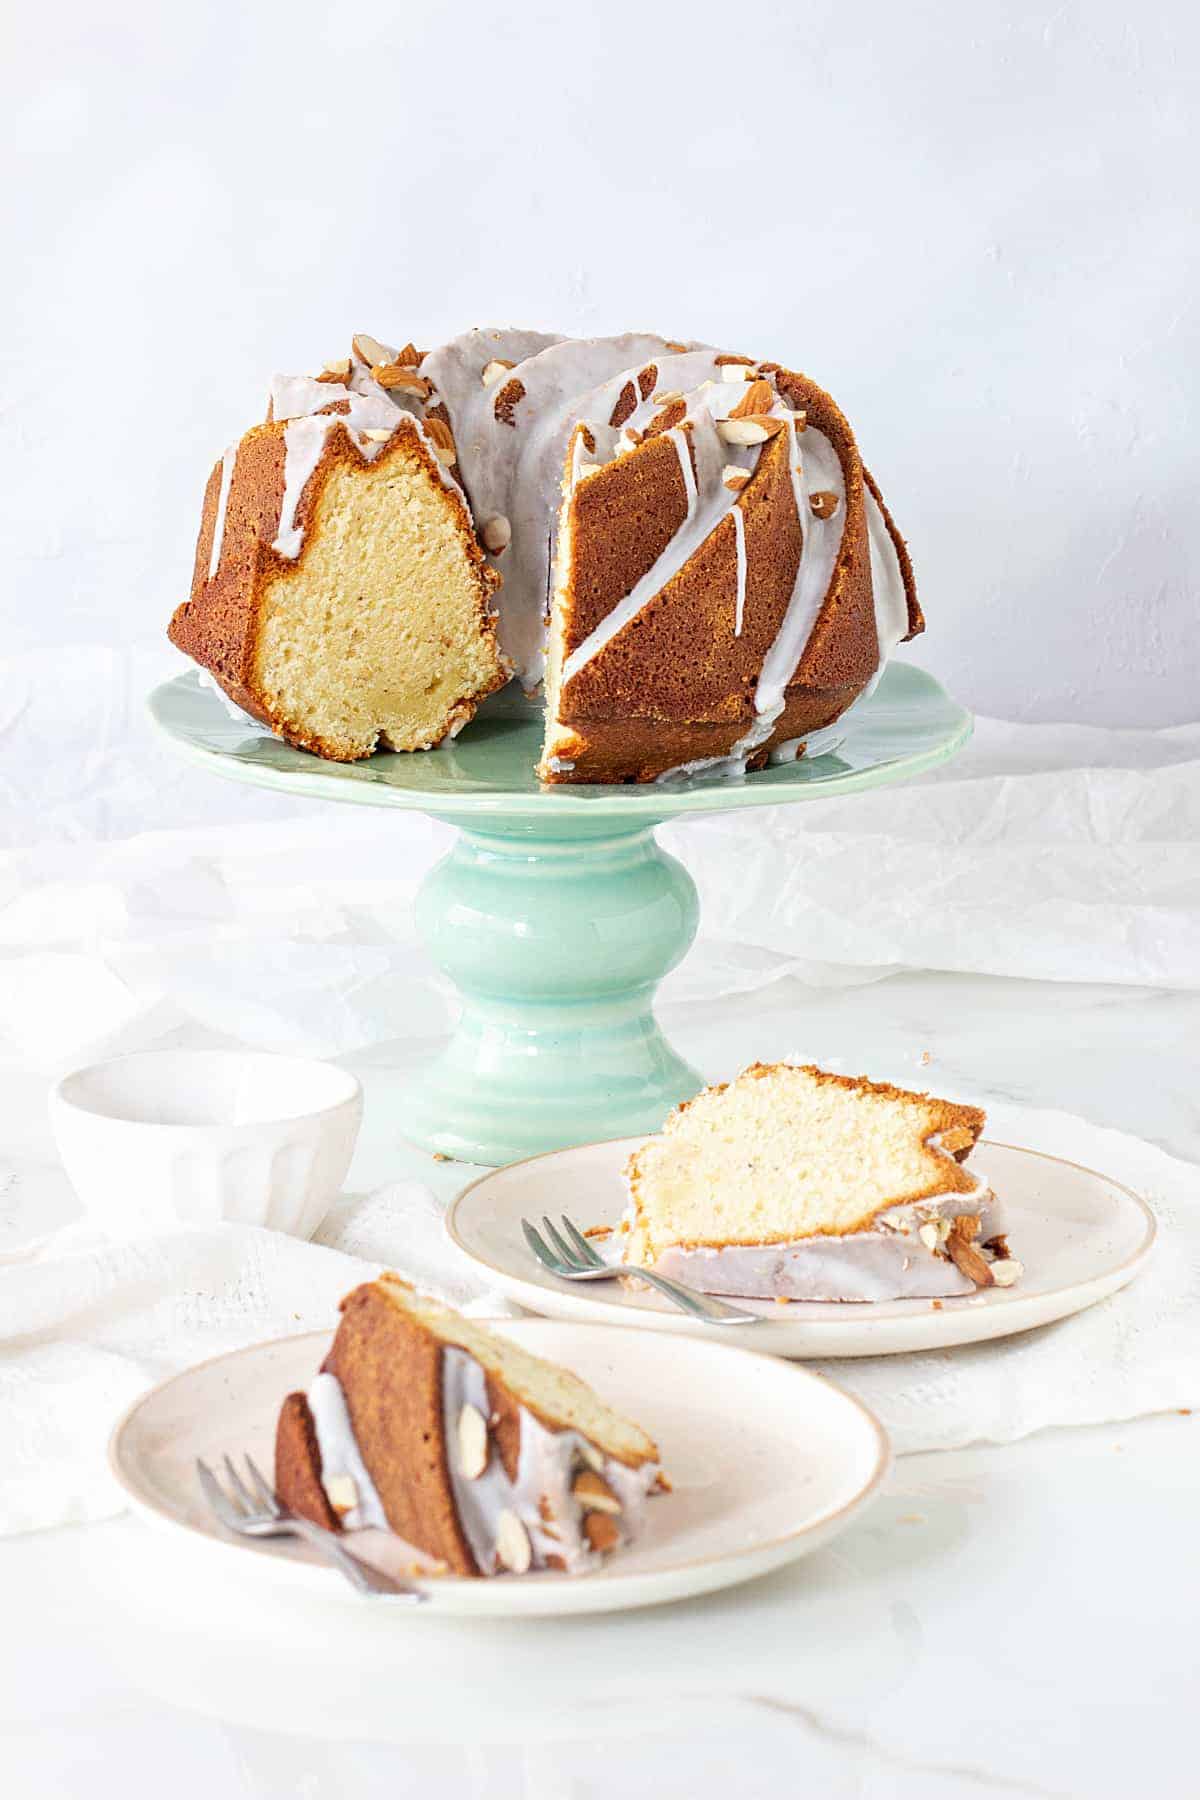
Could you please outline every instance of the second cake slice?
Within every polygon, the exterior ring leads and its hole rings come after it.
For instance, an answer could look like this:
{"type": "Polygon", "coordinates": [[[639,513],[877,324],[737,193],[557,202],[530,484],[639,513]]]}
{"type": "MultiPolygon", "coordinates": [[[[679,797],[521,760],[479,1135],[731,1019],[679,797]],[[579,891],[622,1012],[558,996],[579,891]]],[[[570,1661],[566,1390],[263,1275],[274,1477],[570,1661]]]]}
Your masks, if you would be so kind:
{"type": "Polygon", "coordinates": [[[579,1377],[417,1292],[396,1274],[388,1274],[351,1292],[342,1303],[342,1319],[328,1356],[306,1393],[292,1393],[284,1402],[276,1435],[276,1488],[282,1502],[298,1514],[334,1530],[374,1527],[389,1529],[456,1575],[475,1576],[549,1568],[575,1573],[598,1567],[606,1555],[635,1537],[646,1498],[666,1486],[654,1440],[599,1399],[579,1377]]]}

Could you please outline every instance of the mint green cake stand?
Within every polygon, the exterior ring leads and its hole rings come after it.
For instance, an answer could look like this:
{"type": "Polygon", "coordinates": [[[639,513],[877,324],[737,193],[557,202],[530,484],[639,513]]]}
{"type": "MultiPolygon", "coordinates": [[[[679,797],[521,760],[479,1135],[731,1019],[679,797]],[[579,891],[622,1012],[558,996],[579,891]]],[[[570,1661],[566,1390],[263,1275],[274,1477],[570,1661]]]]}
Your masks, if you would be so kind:
{"type": "Polygon", "coordinates": [[[971,718],[928,674],[908,663],[892,663],[875,693],[841,722],[844,737],[834,752],[736,779],[699,777],[682,784],[542,787],[533,774],[542,736],[541,708],[511,689],[493,697],[458,738],[441,750],[417,754],[379,753],[359,764],[334,764],[289,747],[231,717],[217,694],[189,672],[159,687],[149,700],[153,720],[179,752],[226,778],[310,798],[419,810],[459,828],[457,842],[419,891],[416,921],[431,957],[462,995],[462,1017],[446,1051],[397,1097],[397,1124],[403,1136],[428,1150],[494,1166],[563,1146],[657,1130],[670,1108],[702,1087],[704,1079],[671,1048],[652,1014],[654,990],[690,947],[698,922],[698,891],[684,867],[656,844],[654,826],[681,815],[826,798],[914,776],[949,758],[970,736],[971,718]]]}

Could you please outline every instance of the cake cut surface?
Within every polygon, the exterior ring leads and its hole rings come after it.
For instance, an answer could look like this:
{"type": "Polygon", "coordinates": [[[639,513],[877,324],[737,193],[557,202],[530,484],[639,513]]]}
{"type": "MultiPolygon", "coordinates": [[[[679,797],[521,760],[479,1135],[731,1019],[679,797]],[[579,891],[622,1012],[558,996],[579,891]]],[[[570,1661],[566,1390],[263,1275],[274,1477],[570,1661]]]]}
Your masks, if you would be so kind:
{"type": "Polygon", "coordinates": [[[334,760],[356,760],[378,749],[416,750],[434,747],[466,723],[483,697],[508,679],[497,645],[493,595],[498,583],[476,544],[461,493],[445,482],[416,422],[389,406],[356,416],[384,417],[384,424],[355,430],[336,413],[258,426],[230,451],[210,478],[192,596],[172,620],[170,637],[209,669],[234,703],[296,745],[334,760]]]}
{"type": "Polygon", "coordinates": [[[962,1293],[1015,1280],[1021,1267],[1008,1256],[999,1209],[985,1179],[964,1166],[986,1122],[982,1110],[884,1084],[830,1073],[810,1065],[753,1064],[730,1084],[708,1088],[672,1113],[660,1136],[638,1149],[628,1164],[629,1207],[622,1230],[622,1260],[655,1268],[711,1292],[762,1298],[867,1300],[962,1293]]]}
{"type": "Polygon", "coordinates": [[[295,745],[338,760],[436,746],[468,723],[480,701],[513,673],[531,694],[544,686],[547,724],[538,774],[545,783],[651,781],[707,770],[736,773],[793,757],[873,685],[895,645],[924,628],[907,552],[838,407],[813,381],[778,364],[640,333],[582,340],[531,331],[478,329],[426,353],[356,336],[351,354],[316,377],[275,377],[267,421],[233,445],[209,478],[191,596],[171,621],[171,639],[208,670],[233,703],[295,745]]]}
{"type": "Polygon", "coordinates": [[[330,1529],[386,1528],[457,1575],[474,1576],[552,1568],[574,1573],[589,1570],[637,1534],[645,1499],[666,1485],[655,1443],[639,1427],[610,1408],[579,1378],[416,1291],[398,1275],[386,1274],[347,1295],[331,1351],[307,1394],[289,1394],[281,1410],[276,1439],[276,1489],[286,1505],[330,1529]]]}

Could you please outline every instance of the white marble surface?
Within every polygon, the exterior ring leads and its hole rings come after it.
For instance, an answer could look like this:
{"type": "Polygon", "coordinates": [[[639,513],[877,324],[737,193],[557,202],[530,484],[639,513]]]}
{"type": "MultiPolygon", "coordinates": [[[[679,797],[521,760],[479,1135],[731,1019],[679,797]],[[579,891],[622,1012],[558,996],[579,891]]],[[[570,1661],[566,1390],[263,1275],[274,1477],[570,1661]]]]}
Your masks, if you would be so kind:
{"type": "MultiPolygon", "coordinates": [[[[977,1793],[1101,1797],[1193,1795],[1195,1521],[1200,1493],[1200,1421],[1174,1415],[1124,1426],[1045,1434],[1018,1444],[902,1459],[879,1503],[829,1549],[788,1572],[721,1596],[625,1617],[515,1625],[362,1617],[284,1604],[265,1614],[132,1519],[0,1542],[0,1715],[6,1792],[27,1800],[213,1796],[564,1800],[812,1794],[826,1800],[934,1800],[977,1793]]],[[[1195,1061],[1200,995],[922,975],[823,993],[784,981],[758,995],[671,1009],[666,1022],[684,1050],[715,1076],[751,1058],[799,1050],[828,1063],[1072,1110],[1200,1161],[1195,1061]]],[[[9,1070],[0,1100],[1,1153],[13,1179],[0,1194],[0,1229],[10,1242],[73,1211],[43,1124],[42,1079],[9,1070]]],[[[386,1091],[398,1076],[386,1049],[358,1062],[368,1084],[370,1121],[352,1177],[362,1187],[416,1165],[388,1127],[386,1091]]],[[[420,1163],[447,1187],[463,1174],[420,1163]]]]}

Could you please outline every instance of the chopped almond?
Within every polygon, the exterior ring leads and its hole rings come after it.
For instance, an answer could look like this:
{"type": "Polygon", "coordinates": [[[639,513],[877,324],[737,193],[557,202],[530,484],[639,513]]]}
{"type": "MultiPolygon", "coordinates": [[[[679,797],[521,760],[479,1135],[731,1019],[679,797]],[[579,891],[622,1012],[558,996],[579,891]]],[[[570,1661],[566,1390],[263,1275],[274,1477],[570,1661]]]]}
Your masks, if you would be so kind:
{"type": "Polygon", "coordinates": [[[974,1241],[978,1236],[980,1225],[979,1215],[963,1214],[954,1219],[945,1245],[946,1253],[964,1275],[980,1288],[994,1285],[991,1267],[974,1241]]]}
{"type": "Polygon", "coordinates": [[[436,417],[429,417],[424,420],[424,428],[436,456],[440,462],[449,466],[457,461],[457,452],[452,433],[444,421],[436,417]]]}
{"type": "Polygon", "coordinates": [[[775,394],[770,384],[763,379],[754,379],[748,386],[744,395],[732,409],[728,416],[732,418],[743,418],[755,415],[769,413],[775,401],[775,394]]]}

